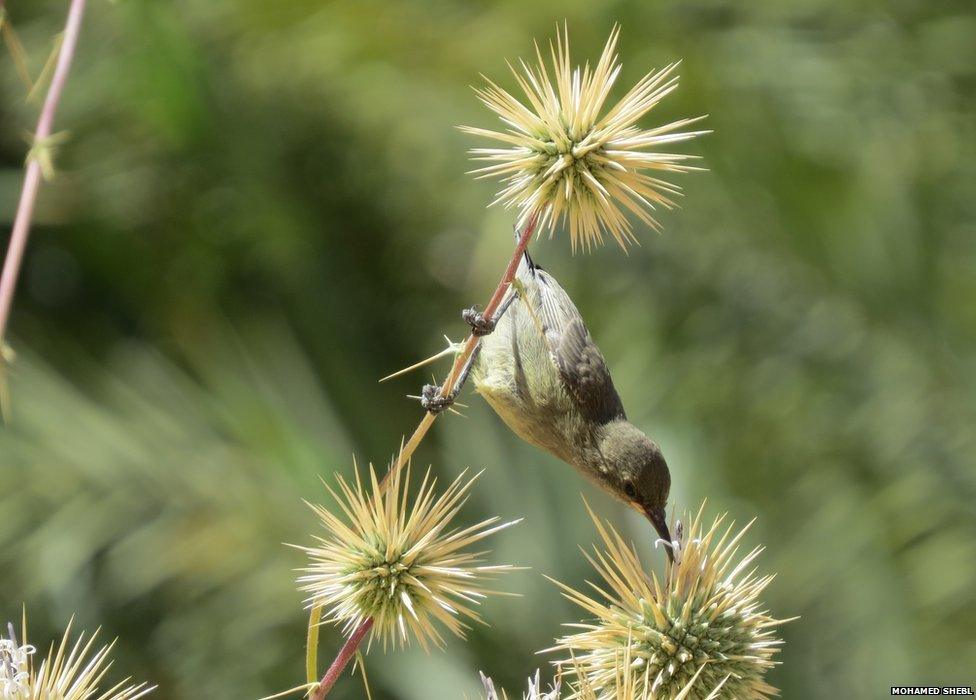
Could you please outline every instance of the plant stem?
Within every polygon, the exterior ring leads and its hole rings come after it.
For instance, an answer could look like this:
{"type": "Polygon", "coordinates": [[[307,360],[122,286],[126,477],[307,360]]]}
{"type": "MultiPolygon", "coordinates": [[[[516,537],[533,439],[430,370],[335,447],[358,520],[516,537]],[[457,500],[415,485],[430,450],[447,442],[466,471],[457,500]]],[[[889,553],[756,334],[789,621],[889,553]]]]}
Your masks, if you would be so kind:
{"type": "MultiPolygon", "coordinates": [[[[359,645],[372,627],[373,619],[368,617],[346,641],[330,667],[310,696],[310,700],[323,700],[335,683],[344,668],[355,654],[359,645]]],[[[495,314],[514,278],[520,261],[536,227],[536,218],[532,217],[520,236],[508,265],[492,296],[482,313],[489,318],[495,314]]],[[[408,462],[436,419],[436,415],[428,411],[410,438],[402,447],[395,463],[380,482],[380,489],[384,488],[390,476],[408,462]]],[[[456,357],[450,372],[441,387],[440,395],[445,396],[452,392],[463,368],[480,341],[478,336],[470,334],[460,353],[456,357]]],[[[309,653],[306,659],[307,671],[314,669],[314,660],[309,653]]],[[[310,627],[317,620],[318,612],[313,611],[310,627]]],[[[312,633],[310,628],[309,637],[311,650],[312,633]]]]}
{"type": "Polygon", "coordinates": [[[354,631],[344,644],[321,680],[310,696],[310,700],[323,700],[335,684],[346,666],[354,656],[360,644],[373,626],[373,618],[367,618],[354,631]]]}
{"type": "MultiPolygon", "coordinates": [[[[28,163],[25,178],[12,229],[8,249],[0,278],[0,344],[2,344],[10,314],[15,289],[29,233],[31,221],[42,174],[40,161],[35,157],[31,157],[28,163]]],[[[34,135],[34,144],[42,143],[51,135],[55,113],[61,97],[75,52],[85,6],[85,0],[71,0],[63,41],[54,74],[43,105],[34,135]]]]}
{"type": "Polygon", "coordinates": [[[307,634],[306,657],[306,679],[308,683],[314,683],[318,676],[317,671],[317,663],[319,632],[321,617],[322,605],[313,605],[310,614],[309,624],[307,634]]]}
{"type": "MultiPolygon", "coordinates": [[[[482,312],[486,318],[490,318],[495,314],[514,278],[520,261],[536,227],[537,218],[533,216],[527,223],[519,238],[512,256],[507,267],[492,296],[482,312]]],[[[436,414],[428,412],[424,417],[409,439],[402,447],[396,461],[380,483],[382,489],[387,480],[408,462],[436,419],[436,414]]],[[[480,338],[472,333],[468,338],[460,353],[456,357],[452,367],[440,390],[440,396],[446,396],[452,392],[464,366],[480,342],[480,338]]]]}

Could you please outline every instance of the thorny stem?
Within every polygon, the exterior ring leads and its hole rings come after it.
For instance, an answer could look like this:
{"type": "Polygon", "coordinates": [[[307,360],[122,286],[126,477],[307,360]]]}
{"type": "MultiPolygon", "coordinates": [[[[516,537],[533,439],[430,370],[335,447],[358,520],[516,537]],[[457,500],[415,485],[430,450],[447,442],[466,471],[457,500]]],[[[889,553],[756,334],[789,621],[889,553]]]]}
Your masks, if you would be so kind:
{"type": "MultiPolygon", "coordinates": [[[[514,278],[520,261],[537,225],[537,217],[532,216],[521,233],[510,261],[492,296],[482,312],[486,318],[490,318],[495,314],[514,278]]],[[[384,488],[387,480],[408,462],[436,419],[436,414],[428,411],[409,439],[402,447],[396,461],[380,483],[380,489],[384,488]]],[[[449,395],[453,390],[463,368],[480,342],[480,338],[472,333],[467,339],[461,351],[456,357],[452,367],[440,390],[440,397],[449,395]]]]}
{"type": "Polygon", "coordinates": [[[373,618],[368,618],[360,624],[346,641],[327,671],[310,695],[310,700],[323,700],[335,684],[346,666],[354,656],[360,644],[369,632],[373,625],[373,618]]]}
{"type": "MultiPolygon", "coordinates": [[[[17,209],[0,280],[0,346],[4,338],[20,268],[29,233],[31,221],[42,174],[41,163],[37,157],[31,157],[28,163],[23,186],[17,209]]],[[[34,136],[35,145],[43,142],[51,135],[54,118],[67,78],[75,52],[85,6],[85,0],[71,0],[63,41],[53,77],[42,108],[34,136]]]]}
{"type": "MultiPolygon", "coordinates": [[[[310,695],[310,700],[323,700],[337,680],[343,669],[354,655],[359,645],[373,625],[373,618],[367,618],[352,634],[347,640],[325,675],[310,695]]],[[[536,227],[537,218],[532,216],[521,233],[510,261],[492,296],[482,312],[488,319],[495,314],[513,280],[522,257],[536,227]]],[[[384,489],[388,479],[407,463],[435,421],[437,415],[428,411],[409,439],[402,447],[395,463],[380,482],[380,490],[384,489]]],[[[446,396],[453,390],[463,367],[478,345],[480,338],[471,333],[460,353],[456,357],[452,367],[440,390],[440,396],[446,396]]],[[[311,664],[308,668],[314,668],[314,662],[309,658],[306,665],[311,664]]],[[[313,618],[318,616],[313,612],[313,618]]]]}

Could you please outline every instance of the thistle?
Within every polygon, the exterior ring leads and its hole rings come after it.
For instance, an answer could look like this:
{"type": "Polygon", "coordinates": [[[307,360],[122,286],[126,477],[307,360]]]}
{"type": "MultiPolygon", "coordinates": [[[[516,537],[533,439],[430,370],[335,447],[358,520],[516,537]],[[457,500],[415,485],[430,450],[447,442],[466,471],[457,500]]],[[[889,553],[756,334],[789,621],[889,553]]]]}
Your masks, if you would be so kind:
{"type": "Polygon", "coordinates": [[[681,173],[699,169],[686,164],[694,156],[654,151],[661,145],[688,140],[705,132],[680,130],[704,117],[683,119],[650,129],[639,128],[636,123],[679,85],[674,63],[644,76],[620,101],[606,111],[602,110],[621,69],[616,50],[619,28],[612,31],[596,67],[571,68],[568,31],[558,32],[555,43],[550,43],[552,78],[537,44],[534,68],[520,60],[521,72],[508,65],[526,98],[523,102],[486,77],[487,87],[475,89],[478,98],[508,126],[503,132],[463,125],[462,131],[503,143],[505,147],[470,149],[473,160],[493,163],[471,172],[480,178],[500,177],[503,186],[492,203],[521,210],[516,226],[521,229],[534,219],[552,235],[557,225],[568,223],[572,247],[601,244],[607,232],[624,248],[637,241],[625,212],[630,212],[653,229],[661,228],[650,212],[658,206],[671,208],[681,188],[649,173],[664,172],[681,173]]]}
{"type": "MultiPolygon", "coordinates": [[[[633,663],[631,646],[627,646],[622,652],[616,654],[612,689],[601,691],[592,685],[578,662],[574,660],[572,665],[576,676],[576,681],[573,685],[574,692],[569,697],[575,700],[654,700],[658,697],[654,692],[648,677],[651,668],[647,664],[633,663]]],[[[725,684],[727,677],[710,688],[705,688],[703,683],[699,684],[702,666],[674,696],[664,696],[671,700],[691,700],[691,698],[703,698],[703,700],[717,700],[725,684]]]]}
{"type": "MultiPolygon", "coordinates": [[[[559,700],[564,697],[576,700],[652,700],[655,696],[651,694],[650,683],[641,678],[649,672],[646,664],[633,664],[631,659],[632,647],[628,646],[615,656],[614,680],[610,692],[598,693],[588,680],[585,671],[581,670],[579,662],[574,659],[570,662],[576,676],[575,682],[569,685],[569,693],[565,696],[560,694],[563,686],[561,677],[557,675],[556,681],[547,692],[543,690],[539,671],[529,679],[528,693],[523,694],[523,700],[559,700]]],[[[697,690],[701,668],[689,681],[671,700],[690,700],[692,692],[697,690]]],[[[481,678],[485,691],[485,700],[506,700],[505,692],[498,693],[491,679],[481,673],[481,678]]],[[[717,700],[725,682],[724,678],[705,696],[703,700],[717,700]]]]}
{"type": "Polygon", "coordinates": [[[310,562],[299,579],[300,589],[308,594],[308,607],[319,606],[328,611],[323,621],[343,624],[346,634],[371,619],[370,641],[378,637],[386,648],[387,644],[406,646],[413,637],[426,651],[432,641],[439,648],[445,642],[436,622],[460,638],[469,627],[461,618],[482,621],[475,608],[492,591],[485,584],[494,574],[509,571],[515,567],[482,565],[484,552],[469,552],[466,548],[518,521],[499,524],[496,516],[469,527],[451,527],[451,522],[465,503],[477,476],[465,481],[463,471],[440,496],[435,494],[436,481],[428,470],[410,506],[408,502],[409,469],[393,471],[382,489],[371,465],[369,472],[371,492],[366,494],[358,470],[352,486],[337,475],[338,491],[326,486],[342,514],[338,515],[322,506],[310,505],[329,534],[318,538],[315,546],[299,547],[309,555],[310,562]]]}
{"type": "Polygon", "coordinates": [[[69,643],[70,623],[59,645],[52,645],[46,657],[35,667],[36,648],[27,643],[26,617],[23,623],[19,642],[13,625],[8,623],[6,637],[0,632],[0,700],[135,700],[155,689],[144,684],[133,685],[126,679],[105,690],[100,689],[100,684],[111,666],[110,654],[113,644],[101,647],[94,651],[97,631],[86,639],[83,632],[73,644],[69,643]]]}
{"type": "Polygon", "coordinates": [[[570,652],[570,658],[560,662],[590,690],[581,696],[602,700],[619,697],[615,692],[621,673],[620,658],[627,656],[632,692],[626,697],[671,698],[683,692],[683,697],[700,698],[717,691],[720,698],[763,698],[778,694],[763,678],[781,641],[775,637],[774,626],[786,621],[772,619],[757,600],[773,576],[756,577],[755,570],[744,573],[763,548],[757,547],[740,560],[736,559],[740,541],[749,526],[736,532],[733,523],[722,529],[724,516],[716,518],[710,527],[704,528],[701,509],[692,521],[686,541],[680,534],[674,543],[676,564],[670,569],[663,587],[654,573],[646,573],[632,545],[628,545],[609,523],[602,523],[590,512],[606,549],[586,556],[603,580],[604,586],[592,584],[596,598],[557,582],[566,597],[596,619],[573,626],[581,630],[558,639],[556,649],[570,652]]]}

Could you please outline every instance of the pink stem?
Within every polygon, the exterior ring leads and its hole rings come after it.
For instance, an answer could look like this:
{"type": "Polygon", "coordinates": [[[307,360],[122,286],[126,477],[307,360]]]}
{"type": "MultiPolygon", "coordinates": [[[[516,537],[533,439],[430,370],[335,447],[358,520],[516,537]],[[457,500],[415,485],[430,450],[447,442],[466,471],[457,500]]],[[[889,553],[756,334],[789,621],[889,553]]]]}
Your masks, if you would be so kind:
{"type": "MultiPolygon", "coordinates": [[[[30,226],[42,174],[39,161],[32,157],[28,164],[23,186],[17,209],[0,280],[0,342],[3,341],[10,314],[14,293],[29,234],[30,226]]],[[[34,137],[36,143],[41,143],[51,135],[55,113],[65,85],[76,48],[86,0],[71,0],[63,41],[54,73],[40,115],[34,137]]]]}
{"type": "MultiPolygon", "coordinates": [[[[522,257],[537,225],[537,216],[532,216],[521,233],[509,263],[490,300],[482,312],[485,317],[492,318],[500,305],[513,280],[522,257]]],[[[403,444],[396,460],[380,482],[380,488],[384,489],[389,479],[410,460],[413,454],[433,424],[438,414],[427,412],[407,442],[403,444]]],[[[447,377],[441,386],[440,396],[447,396],[452,392],[465,364],[474,352],[480,341],[478,336],[470,334],[462,349],[458,354],[447,377]]]]}
{"type": "Polygon", "coordinates": [[[346,641],[333,662],[310,696],[311,700],[323,700],[338,680],[344,669],[355,654],[360,644],[371,629],[374,622],[372,618],[366,618],[346,641]]]}
{"type": "MultiPolygon", "coordinates": [[[[352,634],[346,641],[330,667],[310,696],[310,700],[323,700],[337,681],[339,676],[354,654],[365,636],[373,626],[373,618],[367,618],[352,634]]],[[[520,261],[537,225],[537,219],[533,216],[522,231],[510,261],[489,302],[482,313],[487,317],[492,317],[501,303],[515,276],[520,261]]],[[[402,447],[397,460],[380,482],[381,491],[390,477],[407,462],[434,422],[436,414],[427,413],[407,443],[402,447]]],[[[480,340],[477,336],[470,334],[463,349],[456,358],[451,370],[441,389],[442,396],[450,393],[459,377],[461,368],[471,355],[480,340]]]]}

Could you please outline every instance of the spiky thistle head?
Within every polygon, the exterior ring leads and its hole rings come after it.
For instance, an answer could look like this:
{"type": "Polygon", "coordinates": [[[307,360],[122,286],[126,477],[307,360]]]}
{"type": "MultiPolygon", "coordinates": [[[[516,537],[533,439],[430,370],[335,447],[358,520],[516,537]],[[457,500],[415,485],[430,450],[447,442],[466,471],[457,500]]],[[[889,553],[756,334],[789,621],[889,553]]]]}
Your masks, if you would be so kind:
{"type": "Polygon", "coordinates": [[[662,172],[680,173],[698,169],[686,164],[693,156],[655,151],[662,145],[688,140],[705,132],[681,130],[702,118],[684,119],[646,130],[636,126],[639,120],[679,85],[674,63],[644,76],[620,101],[606,111],[604,105],[622,67],[615,52],[620,28],[614,27],[596,66],[571,67],[568,32],[557,28],[556,43],[550,43],[552,78],[537,44],[535,67],[520,61],[521,72],[509,65],[526,99],[522,101],[486,77],[487,87],[475,89],[478,98],[508,126],[503,132],[463,125],[462,131],[501,143],[503,147],[471,149],[472,159],[492,163],[471,172],[480,177],[500,177],[503,186],[492,203],[520,209],[517,227],[521,230],[531,219],[551,236],[557,225],[568,224],[572,247],[600,244],[607,232],[623,247],[637,242],[626,214],[628,210],[651,228],[661,228],[650,212],[658,206],[671,209],[681,188],[656,176],[662,172]]]}
{"type": "Polygon", "coordinates": [[[703,666],[673,695],[657,695],[648,677],[649,667],[645,664],[633,662],[631,646],[627,646],[615,655],[612,687],[596,688],[589,680],[585,671],[579,662],[574,659],[571,666],[575,679],[571,686],[573,691],[565,700],[655,700],[660,697],[670,700],[718,700],[728,677],[707,688],[704,682],[700,682],[703,666]]]}
{"type": "MultiPolygon", "coordinates": [[[[539,671],[529,679],[528,692],[522,695],[524,700],[654,700],[650,684],[641,676],[647,672],[646,664],[632,664],[632,647],[627,646],[615,656],[615,667],[612,687],[598,691],[589,681],[579,662],[572,658],[569,668],[575,677],[571,683],[563,684],[560,672],[548,690],[543,690],[539,671]]],[[[702,697],[706,700],[717,700],[725,682],[724,678],[705,695],[698,683],[702,668],[699,670],[680,691],[668,700],[689,700],[702,697]],[[692,691],[697,691],[696,695],[691,695],[692,691]]],[[[481,678],[485,691],[485,700],[508,700],[504,690],[500,695],[496,690],[493,681],[482,673],[481,678]]],[[[563,665],[561,671],[567,671],[567,667],[563,665]]]]}
{"type": "Polygon", "coordinates": [[[327,611],[324,621],[343,624],[347,633],[369,618],[374,621],[369,638],[405,647],[413,637],[426,650],[431,642],[442,647],[445,641],[436,623],[462,639],[468,626],[461,618],[482,621],[475,608],[488,594],[497,593],[485,585],[496,574],[515,569],[509,565],[483,566],[484,551],[470,552],[468,547],[518,521],[500,523],[497,516],[467,527],[452,526],[452,521],[462,508],[477,477],[466,479],[463,471],[440,496],[436,494],[436,480],[428,469],[411,504],[409,498],[410,467],[393,471],[382,487],[371,464],[369,471],[369,492],[364,487],[357,467],[353,485],[337,475],[338,492],[326,485],[339,510],[337,514],[322,506],[309,504],[328,533],[313,546],[301,548],[310,559],[298,581],[310,607],[318,605],[327,611]]]}
{"type": "Polygon", "coordinates": [[[47,654],[39,664],[35,662],[36,648],[27,642],[26,619],[24,615],[19,641],[13,625],[9,623],[5,632],[0,632],[0,700],[135,700],[155,689],[145,684],[129,684],[129,678],[103,690],[101,684],[111,665],[110,654],[113,644],[97,647],[95,643],[98,632],[86,637],[83,632],[74,642],[70,642],[70,622],[59,645],[52,644],[47,654]]]}
{"type": "Polygon", "coordinates": [[[737,556],[740,541],[748,526],[737,531],[733,522],[723,528],[724,515],[705,528],[701,509],[692,520],[686,539],[678,536],[675,566],[670,568],[663,587],[655,574],[646,572],[635,551],[609,523],[603,523],[590,512],[605,547],[586,556],[604,581],[604,586],[594,585],[595,597],[557,582],[566,597],[596,619],[572,626],[580,630],[558,639],[556,649],[570,652],[570,658],[562,662],[590,688],[590,697],[605,700],[618,697],[614,691],[621,673],[620,657],[627,655],[634,698],[672,698],[684,691],[687,698],[703,698],[716,691],[719,698],[766,698],[778,692],[763,679],[781,642],[776,638],[774,627],[781,623],[762,609],[758,598],[773,576],[759,576],[749,567],[762,548],[758,547],[739,560],[737,556]]]}

